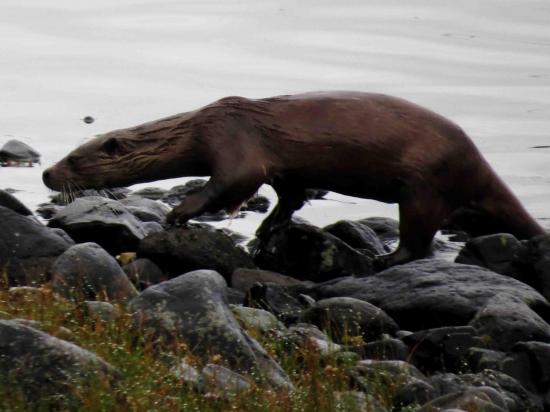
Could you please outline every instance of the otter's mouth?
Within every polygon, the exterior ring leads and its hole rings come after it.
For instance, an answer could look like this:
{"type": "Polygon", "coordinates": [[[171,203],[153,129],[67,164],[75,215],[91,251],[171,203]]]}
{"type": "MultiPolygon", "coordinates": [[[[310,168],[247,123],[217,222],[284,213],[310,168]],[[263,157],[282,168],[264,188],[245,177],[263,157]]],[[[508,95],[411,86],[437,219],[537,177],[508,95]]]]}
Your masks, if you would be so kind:
{"type": "Polygon", "coordinates": [[[75,190],[98,189],[103,187],[103,185],[91,184],[88,182],[85,183],[80,181],[82,179],[75,179],[70,177],[70,174],[64,172],[63,170],[56,166],[52,166],[43,172],[42,177],[43,182],[49,189],[61,192],[75,190]]]}

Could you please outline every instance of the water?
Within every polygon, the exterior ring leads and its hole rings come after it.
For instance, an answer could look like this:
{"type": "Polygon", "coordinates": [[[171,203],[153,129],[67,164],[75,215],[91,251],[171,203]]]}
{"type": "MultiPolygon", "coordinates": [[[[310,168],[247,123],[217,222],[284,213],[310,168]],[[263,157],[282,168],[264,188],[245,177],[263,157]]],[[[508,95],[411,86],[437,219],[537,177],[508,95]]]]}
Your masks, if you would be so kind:
{"type": "MultiPolygon", "coordinates": [[[[502,177],[543,225],[550,227],[550,149],[532,149],[538,145],[550,145],[550,2],[543,0],[431,1],[427,0],[279,1],[239,0],[162,1],[2,0],[0,7],[0,89],[3,93],[0,114],[0,144],[15,136],[42,152],[45,167],[92,135],[191,110],[227,95],[257,97],[317,90],[361,90],[387,93],[404,97],[435,110],[462,125],[502,177]],[[97,121],[88,125],[81,120],[92,115],[97,121]]],[[[339,219],[381,215],[397,217],[396,207],[332,194],[329,201],[316,201],[299,213],[314,223],[325,224],[339,219]]],[[[47,199],[48,192],[40,180],[41,169],[1,168],[0,188],[12,187],[23,190],[15,194],[31,208],[47,199]]],[[[250,234],[262,216],[252,216],[245,221],[234,220],[229,227],[250,234]]],[[[154,184],[170,188],[174,181],[154,184]]]]}

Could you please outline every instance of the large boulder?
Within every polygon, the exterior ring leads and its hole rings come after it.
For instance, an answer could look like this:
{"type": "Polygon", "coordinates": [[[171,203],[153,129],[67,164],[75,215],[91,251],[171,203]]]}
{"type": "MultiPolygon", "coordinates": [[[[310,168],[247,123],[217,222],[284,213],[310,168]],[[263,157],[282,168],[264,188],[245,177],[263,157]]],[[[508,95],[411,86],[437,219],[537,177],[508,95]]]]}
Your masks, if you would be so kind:
{"type": "Polygon", "coordinates": [[[290,224],[275,228],[260,244],[255,253],[255,262],[260,268],[278,272],[304,280],[319,282],[348,275],[364,276],[372,273],[372,254],[364,254],[352,248],[348,244],[331,234],[313,226],[305,224],[290,223],[290,224]]]}
{"type": "Polygon", "coordinates": [[[542,235],[532,238],[526,242],[527,250],[524,260],[528,262],[533,269],[531,278],[533,287],[541,292],[542,295],[546,297],[546,299],[550,301],[550,235],[542,235]]]}
{"type": "Polygon", "coordinates": [[[130,196],[120,200],[120,203],[124,205],[136,218],[143,222],[156,222],[160,223],[164,222],[166,216],[170,210],[170,208],[164,204],[153,200],[136,196],[130,196]]]}
{"type": "Polygon", "coordinates": [[[382,334],[394,334],[398,329],[397,324],[382,310],[365,301],[347,297],[338,297],[321,300],[317,302],[310,308],[305,310],[301,316],[301,321],[307,323],[311,323],[326,331],[337,343],[345,343],[344,338],[348,337],[361,336],[366,342],[371,341],[377,338],[382,334]]]}
{"type": "Polygon", "coordinates": [[[20,390],[28,401],[33,410],[78,410],[79,400],[82,395],[88,391],[96,391],[100,388],[108,388],[119,376],[118,372],[109,364],[96,355],[71,343],[54,337],[19,322],[0,320],[0,384],[4,388],[10,388],[14,391],[20,390]]]}
{"type": "Polygon", "coordinates": [[[374,275],[362,278],[349,277],[326,282],[310,289],[308,293],[318,299],[331,297],[346,296],[366,301],[382,309],[395,320],[402,329],[419,330],[446,326],[467,325],[483,309],[494,296],[498,295],[503,305],[507,302],[513,302],[538,314],[547,322],[549,318],[549,303],[534,289],[516,280],[476,266],[463,265],[436,259],[425,259],[393,267],[374,275]]]}
{"type": "MultiPolygon", "coordinates": [[[[550,324],[523,301],[512,296],[496,296],[488,300],[486,304],[468,324],[475,328],[480,336],[483,336],[488,348],[505,351],[510,349],[515,343],[523,341],[538,340],[550,342],[550,324]]],[[[540,310],[541,314],[547,315],[545,310],[540,310]]]]}
{"type": "Polygon", "coordinates": [[[136,290],[115,259],[97,244],[93,243],[85,243],[72,246],[56,259],[49,271],[53,290],[69,299],[80,300],[100,300],[123,301],[131,299],[137,295],[136,290]]]}
{"type": "Polygon", "coordinates": [[[134,196],[148,199],[153,200],[161,200],[164,195],[167,191],[165,189],[153,187],[146,187],[148,188],[144,188],[137,191],[132,192],[132,196],[134,196]]]}
{"type": "Polygon", "coordinates": [[[366,226],[373,230],[378,237],[385,243],[391,243],[399,241],[399,222],[395,219],[384,217],[370,217],[357,221],[362,225],[366,226]]]}
{"type": "Polygon", "coordinates": [[[269,283],[255,283],[247,292],[243,303],[247,306],[264,309],[272,313],[284,322],[289,324],[294,323],[298,320],[302,312],[310,304],[299,299],[302,296],[295,296],[296,294],[287,287],[269,283]]]}
{"type": "Polygon", "coordinates": [[[0,189],[0,206],[2,206],[12,210],[15,212],[20,214],[24,216],[29,216],[33,213],[21,202],[14,196],[10,193],[4,190],[0,189]]]}
{"type": "Polygon", "coordinates": [[[126,198],[130,190],[123,187],[111,188],[103,190],[88,189],[82,190],[70,190],[57,193],[50,196],[51,202],[60,206],[66,206],[78,198],[87,197],[93,197],[97,196],[109,199],[118,200],[126,198]]]}
{"type": "Polygon", "coordinates": [[[223,277],[216,272],[208,270],[197,270],[150,287],[130,302],[130,309],[134,314],[136,326],[141,327],[146,335],[157,341],[157,345],[170,345],[180,342],[186,343],[194,355],[207,359],[212,355],[220,355],[220,360],[223,365],[239,372],[254,373],[261,376],[274,386],[290,388],[291,384],[283,370],[266,352],[257,341],[252,338],[242,329],[229,307],[226,293],[227,285],[223,277]]]}
{"type": "Polygon", "coordinates": [[[452,372],[464,371],[469,369],[469,365],[467,361],[469,350],[473,347],[482,345],[481,339],[477,335],[476,331],[473,327],[463,326],[457,326],[453,327],[445,327],[419,331],[401,338],[410,349],[408,360],[424,372],[432,372],[444,370],[452,372]]]}
{"type": "Polygon", "coordinates": [[[502,274],[513,277],[533,287],[550,300],[550,235],[541,235],[534,237],[527,241],[519,241],[511,234],[493,234],[470,239],[456,258],[456,262],[481,266],[502,274]]]}
{"type": "Polygon", "coordinates": [[[122,268],[128,277],[129,280],[135,285],[138,290],[143,290],[152,285],[159,283],[168,279],[157,265],[149,259],[142,258],[138,258],[124,265],[122,268]]]}
{"type": "Polygon", "coordinates": [[[301,285],[303,282],[295,278],[275,272],[258,269],[238,268],[233,273],[231,277],[231,286],[239,291],[246,292],[252,288],[257,282],[262,283],[271,283],[283,286],[301,285]]]}
{"type": "Polygon", "coordinates": [[[137,257],[149,259],[154,262],[166,273],[171,277],[194,270],[203,269],[211,269],[217,271],[229,280],[236,268],[255,268],[252,258],[242,249],[236,246],[232,240],[227,235],[212,229],[191,227],[186,229],[180,228],[153,234],[141,240],[137,249],[137,257]]]}
{"type": "Polygon", "coordinates": [[[0,149],[0,161],[18,161],[39,162],[40,158],[40,154],[35,150],[28,145],[16,139],[12,139],[5,143],[0,149]]]}
{"type": "Polygon", "coordinates": [[[542,412],[542,403],[538,398],[528,392],[516,379],[501,372],[494,370],[486,369],[479,373],[458,375],[450,373],[442,373],[436,374],[430,377],[430,384],[435,388],[437,397],[464,391],[472,388],[489,387],[495,390],[503,396],[507,409],[511,412],[523,412],[527,411],[538,412],[542,412]]]}
{"type": "Polygon", "coordinates": [[[495,412],[510,412],[506,405],[504,397],[497,391],[490,387],[474,387],[468,388],[461,391],[444,395],[429,402],[423,405],[417,412],[452,411],[461,411],[465,410],[472,411],[495,412]]]}
{"type": "Polygon", "coordinates": [[[386,247],[378,237],[374,230],[367,225],[348,220],[341,220],[333,224],[327,226],[322,229],[329,233],[330,233],[346,243],[353,248],[363,250],[372,255],[378,255],[390,252],[389,248],[386,247]]]}
{"type": "Polygon", "coordinates": [[[69,239],[55,230],[48,228],[34,220],[17,213],[10,209],[0,206],[0,220],[2,224],[2,230],[0,230],[0,272],[6,274],[9,285],[39,284],[43,282],[46,271],[54,260],[74,243],[69,239]]]}
{"type": "Polygon", "coordinates": [[[78,243],[87,242],[93,242],[99,244],[111,254],[115,254],[136,250],[140,240],[152,233],[151,227],[138,220],[124,205],[117,201],[97,196],[90,196],[77,199],[59,212],[49,221],[48,226],[62,228],[78,243]]]}
{"type": "Polygon", "coordinates": [[[470,264],[485,267],[495,272],[518,278],[522,269],[519,263],[520,256],[525,254],[525,246],[511,234],[501,233],[472,238],[468,241],[455,260],[457,263],[470,264]]]}
{"type": "Polygon", "coordinates": [[[530,341],[532,342],[522,342],[515,345],[502,363],[502,368],[504,372],[518,380],[527,390],[538,395],[546,408],[545,410],[550,410],[550,344],[546,343],[530,341]]]}

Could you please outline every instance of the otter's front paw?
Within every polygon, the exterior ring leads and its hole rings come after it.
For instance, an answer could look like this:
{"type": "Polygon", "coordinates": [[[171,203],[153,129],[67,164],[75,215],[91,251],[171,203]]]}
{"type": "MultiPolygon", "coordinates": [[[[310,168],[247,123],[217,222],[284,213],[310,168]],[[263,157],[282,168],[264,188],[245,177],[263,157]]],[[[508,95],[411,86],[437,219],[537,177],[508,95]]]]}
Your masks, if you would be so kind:
{"type": "Polygon", "coordinates": [[[166,215],[166,222],[168,225],[175,226],[182,226],[186,224],[188,220],[185,216],[178,212],[176,207],[166,215]]]}

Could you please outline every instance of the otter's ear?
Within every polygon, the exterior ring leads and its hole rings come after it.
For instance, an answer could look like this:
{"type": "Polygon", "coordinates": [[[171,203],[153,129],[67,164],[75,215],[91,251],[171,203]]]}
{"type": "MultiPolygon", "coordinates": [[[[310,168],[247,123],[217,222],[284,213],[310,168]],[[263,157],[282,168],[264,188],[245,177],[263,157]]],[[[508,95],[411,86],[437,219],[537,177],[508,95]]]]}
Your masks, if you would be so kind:
{"type": "Polygon", "coordinates": [[[108,155],[112,155],[119,154],[121,150],[121,146],[117,138],[112,137],[107,140],[103,143],[103,149],[108,155]]]}

